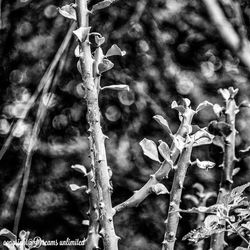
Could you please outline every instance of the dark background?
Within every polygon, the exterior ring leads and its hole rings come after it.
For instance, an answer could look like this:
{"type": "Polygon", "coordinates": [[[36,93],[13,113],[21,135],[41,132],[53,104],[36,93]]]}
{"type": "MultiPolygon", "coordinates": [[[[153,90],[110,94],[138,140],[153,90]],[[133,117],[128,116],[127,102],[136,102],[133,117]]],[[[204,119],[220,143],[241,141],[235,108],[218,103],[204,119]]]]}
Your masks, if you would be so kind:
{"type": "MultiPolygon", "coordinates": [[[[173,99],[181,102],[182,97],[190,98],[194,108],[202,101],[207,100],[213,103],[223,104],[221,96],[217,93],[218,89],[233,86],[239,88],[237,103],[250,98],[249,71],[229,49],[219,35],[211,21],[201,1],[159,0],[150,1],[142,0],[128,0],[115,3],[110,7],[100,11],[91,18],[92,31],[100,32],[107,40],[103,47],[104,52],[114,43],[127,52],[126,56],[111,58],[115,64],[114,68],[103,74],[101,85],[126,84],[130,86],[132,92],[103,91],[100,96],[100,108],[103,116],[102,123],[104,132],[110,139],[106,141],[108,162],[113,171],[113,204],[116,205],[129,197],[147,181],[149,176],[158,168],[158,164],[143,155],[139,142],[145,137],[154,141],[163,140],[171,144],[170,138],[151,117],[158,113],[168,119],[172,131],[177,131],[179,121],[177,112],[170,108],[173,99]]],[[[72,39],[65,55],[61,60],[65,60],[63,71],[59,72],[53,91],[54,97],[53,102],[48,109],[39,134],[38,147],[33,156],[28,188],[21,220],[20,229],[31,231],[31,237],[38,236],[45,240],[81,239],[86,236],[87,227],[80,223],[87,219],[88,197],[83,191],[71,192],[68,184],[75,183],[79,185],[86,184],[86,179],[70,168],[74,164],[83,164],[89,168],[86,114],[86,104],[83,98],[84,94],[80,87],[81,79],[76,67],[77,60],[74,56],[76,40],[72,39]]],[[[1,0],[0,56],[0,145],[4,144],[10,130],[12,123],[16,121],[52,60],[70,25],[70,21],[59,15],[56,8],[69,2],[46,0],[42,1],[22,0],[5,1],[1,0]]],[[[157,196],[152,194],[139,207],[123,211],[114,217],[117,234],[121,237],[119,249],[160,249],[164,231],[164,221],[166,217],[168,204],[168,195],[157,196]]],[[[0,226],[12,230],[15,213],[20,190],[20,173],[25,158],[30,132],[35,120],[38,106],[38,101],[32,108],[29,114],[0,163],[0,226]]],[[[184,195],[192,193],[192,185],[197,182],[202,184],[207,192],[218,190],[220,178],[218,166],[222,163],[222,153],[218,147],[212,145],[193,150],[193,159],[211,160],[216,163],[216,168],[206,171],[194,167],[189,169],[185,182],[184,195]]],[[[243,108],[237,116],[236,126],[239,132],[236,142],[236,152],[250,144],[250,111],[243,108]]],[[[195,249],[192,245],[181,241],[182,236],[195,227],[196,215],[184,215],[180,223],[176,249],[195,249]]],[[[236,164],[241,170],[234,178],[235,186],[249,181],[249,158],[236,164]]],[[[203,127],[216,117],[211,109],[206,109],[196,116],[193,123],[203,127]]],[[[240,1],[245,27],[249,27],[250,19],[250,5],[245,1],[240,1]]],[[[231,239],[228,249],[234,249],[239,242],[237,237],[231,239]]],[[[192,207],[191,203],[183,199],[182,208],[192,207]]],[[[172,177],[165,183],[170,189],[172,177]]],[[[59,249],[82,249],[71,246],[59,249]]],[[[216,200],[212,199],[208,202],[211,204],[216,200]]]]}

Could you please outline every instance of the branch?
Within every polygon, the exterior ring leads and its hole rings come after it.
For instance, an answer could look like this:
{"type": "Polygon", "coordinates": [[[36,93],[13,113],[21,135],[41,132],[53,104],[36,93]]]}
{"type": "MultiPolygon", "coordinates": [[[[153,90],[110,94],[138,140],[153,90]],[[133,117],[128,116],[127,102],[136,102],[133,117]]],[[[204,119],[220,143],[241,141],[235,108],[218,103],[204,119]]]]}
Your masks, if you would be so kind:
{"type": "Polygon", "coordinates": [[[210,17],[214,24],[220,34],[220,35],[223,40],[229,47],[239,58],[244,65],[250,70],[250,45],[249,40],[245,39],[242,45],[241,39],[235,30],[232,25],[227,19],[224,14],[217,1],[218,0],[203,0],[203,2],[210,16],[210,17]]]}
{"type": "Polygon", "coordinates": [[[173,250],[175,245],[177,229],[179,223],[180,215],[178,211],[180,208],[181,197],[184,181],[188,167],[190,164],[190,159],[193,145],[189,144],[184,148],[178,161],[177,168],[175,173],[171,191],[170,194],[170,203],[169,207],[168,216],[165,222],[166,225],[164,239],[162,249],[165,250],[173,250]]]}
{"type": "MultiPolygon", "coordinates": [[[[151,175],[149,180],[148,181],[140,190],[136,191],[135,192],[129,199],[118,205],[114,207],[115,211],[119,212],[126,208],[132,207],[136,207],[137,206],[149,196],[152,192],[155,185],[161,182],[166,178],[167,178],[172,166],[169,162],[165,161],[162,162],[160,167],[155,174],[151,175]]],[[[185,139],[187,132],[187,127],[191,125],[192,120],[194,113],[193,109],[187,108],[184,113],[183,116],[182,121],[178,130],[175,135],[176,136],[184,137],[185,139]]],[[[172,162],[174,165],[176,161],[179,156],[179,150],[176,146],[174,142],[173,142],[170,149],[172,162]]]]}
{"type": "MultiPolygon", "coordinates": [[[[236,134],[235,123],[235,117],[239,110],[234,98],[238,91],[231,88],[227,89],[229,90],[225,89],[220,91],[226,103],[225,112],[225,121],[231,128],[231,132],[228,136],[224,136],[224,147],[223,166],[220,186],[220,190],[218,196],[216,205],[223,203],[223,199],[225,195],[230,194],[233,182],[233,171],[235,164],[236,160],[235,153],[235,138],[236,134]]],[[[224,250],[224,242],[225,232],[212,235],[211,240],[211,248],[217,250],[224,250]]]]}
{"type": "Polygon", "coordinates": [[[100,216],[99,215],[100,223],[102,228],[100,233],[102,234],[104,247],[105,250],[114,250],[118,249],[118,238],[115,233],[113,221],[113,217],[114,213],[112,208],[111,197],[111,193],[112,189],[109,182],[110,180],[106,157],[105,141],[105,137],[101,129],[100,120],[101,115],[99,109],[98,98],[100,86],[99,87],[100,75],[98,70],[101,54],[101,48],[97,47],[94,60],[92,57],[89,39],[89,15],[90,13],[87,7],[87,0],[76,0],[76,7],[78,26],[80,28],[76,31],[82,31],[88,34],[80,34],[86,36],[82,39],[79,39],[80,53],[80,62],[82,79],[85,85],[87,94],[86,95],[87,106],[88,110],[89,136],[91,154],[90,154],[93,172],[96,182],[93,187],[98,196],[93,198],[98,200],[98,205],[100,216]]]}

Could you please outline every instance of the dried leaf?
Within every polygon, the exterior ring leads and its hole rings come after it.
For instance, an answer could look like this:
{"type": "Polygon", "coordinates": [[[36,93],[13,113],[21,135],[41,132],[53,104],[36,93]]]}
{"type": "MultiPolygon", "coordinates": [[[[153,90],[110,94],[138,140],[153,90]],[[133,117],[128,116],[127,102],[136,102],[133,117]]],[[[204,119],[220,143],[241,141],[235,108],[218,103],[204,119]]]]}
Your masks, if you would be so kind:
{"type": "Polygon", "coordinates": [[[207,170],[214,167],[215,165],[215,163],[210,161],[201,161],[198,159],[196,159],[196,163],[199,168],[207,170]]]}
{"type": "Polygon", "coordinates": [[[160,144],[158,147],[158,149],[161,155],[164,159],[165,160],[168,162],[172,161],[170,157],[170,150],[168,145],[166,145],[168,144],[160,140],[159,142],[160,144]]]}
{"type": "Polygon", "coordinates": [[[163,194],[168,194],[169,192],[165,186],[166,185],[164,185],[160,183],[157,184],[153,186],[152,187],[152,191],[156,194],[158,195],[163,194]]]}
{"type": "Polygon", "coordinates": [[[152,117],[154,118],[153,119],[157,121],[171,136],[172,133],[168,123],[166,119],[165,119],[160,115],[156,115],[152,117]]]}
{"type": "Polygon", "coordinates": [[[150,158],[155,161],[160,162],[158,155],[157,147],[155,143],[152,141],[145,138],[139,143],[142,148],[144,154],[150,158]]]}
{"type": "Polygon", "coordinates": [[[94,12],[98,10],[104,9],[105,8],[111,5],[112,1],[108,0],[103,0],[105,1],[102,1],[94,5],[93,6],[91,11],[94,12]]]}
{"type": "Polygon", "coordinates": [[[106,56],[106,57],[115,56],[123,56],[127,53],[126,52],[121,50],[116,44],[112,45],[111,48],[107,51],[106,56]]]}
{"type": "Polygon", "coordinates": [[[59,13],[63,16],[69,19],[71,19],[75,21],[77,20],[76,13],[76,12],[73,6],[71,5],[66,5],[60,8],[58,8],[59,13]]]}
{"type": "Polygon", "coordinates": [[[89,34],[89,32],[91,28],[92,27],[81,27],[76,30],[72,32],[74,33],[74,34],[80,42],[84,42],[87,38],[89,34]]]}
{"type": "Polygon", "coordinates": [[[207,101],[205,101],[201,103],[197,106],[196,110],[196,114],[197,113],[205,108],[209,106],[213,106],[213,104],[207,101]]]}
{"type": "Polygon", "coordinates": [[[122,84],[118,85],[111,85],[100,88],[103,89],[101,90],[108,89],[120,91],[125,91],[123,90],[127,91],[131,90],[130,89],[128,85],[125,85],[122,84]]]}
{"type": "Polygon", "coordinates": [[[71,168],[85,175],[87,175],[87,171],[85,167],[83,165],[77,164],[76,165],[72,165],[71,168]]]}
{"type": "Polygon", "coordinates": [[[111,69],[112,67],[113,69],[114,64],[109,60],[104,58],[103,60],[98,66],[99,73],[102,73],[107,71],[111,69]]]}

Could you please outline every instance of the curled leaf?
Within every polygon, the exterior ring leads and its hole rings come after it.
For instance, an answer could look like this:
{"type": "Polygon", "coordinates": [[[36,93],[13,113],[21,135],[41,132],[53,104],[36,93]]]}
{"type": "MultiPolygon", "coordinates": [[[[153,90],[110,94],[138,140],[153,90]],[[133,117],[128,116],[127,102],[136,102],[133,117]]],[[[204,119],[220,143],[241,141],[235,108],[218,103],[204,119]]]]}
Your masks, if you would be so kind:
{"type": "Polygon", "coordinates": [[[209,106],[213,106],[213,104],[207,101],[205,101],[201,103],[197,106],[196,110],[196,114],[197,113],[205,108],[209,106]]]}
{"type": "Polygon", "coordinates": [[[107,51],[106,56],[106,57],[115,56],[124,56],[126,53],[126,51],[122,51],[115,43],[114,45],[112,45],[110,49],[107,51]]]}
{"type": "Polygon", "coordinates": [[[204,223],[205,228],[212,230],[210,229],[216,229],[218,225],[219,223],[220,225],[220,218],[218,216],[214,215],[209,215],[205,218],[204,223]]]}
{"type": "Polygon", "coordinates": [[[169,192],[165,186],[166,185],[164,185],[160,183],[157,184],[153,186],[152,187],[152,191],[156,194],[158,195],[163,194],[168,194],[169,192]]]}
{"type": "Polygon", "coordinates": [[[148,139],[145,138],[139,143],[142,148],[144,154],[150,158],[151,159],[155,161],[160,162],[158,155],[157,147],[155,143],[152,141],[148,139]]]}
{"type": "Polygon", "coordinates": [[[187,98],[183,98],[184,106],[186,108],[190,107],[191,101],[187,98]]]}
{"type": "Polygon", "coordinates": [[[172,161],[170,157],[170,150],[168,145],[166,145],[168,144],[160,140],[159,143],[160,141],[160,146],[159,144],[158,149],[161,155],[164,159],[165,160],[168,162],[172,161]]]}
{"type": "Polygon", "coordinates": [[[98,10],[104,9],[105,8],[111,5],[112,1],[108,0],[104,0],[94,5],[93,6],[91,11],[94,12],[98,10]]]}
{"type": "Polygon", "coordinates": [[[76,13],[76,12],[73,6],[71,5],[66,5],[60,8],[58,8],[59,13],[66,18],[71,19],[75,21],[77,20],[76,13]]]}
{"type": "Polygon", "coordinates": [[[102,73],[107,71],[111,69],[112,67],[113,69],[114,64],[109,60],[104,58],[100,64],[98,66],[99,73],[102,73]]]}
{"type": "Polygon", "coordinates": [[[124,91],[129,91],[130,89],[128,85],[125,85],[122,84],[118,85],[111,85],[100,88],[103,90],[108,89],[122,91],[126,90],[124,91]]]}
{"type": "Polygon", "coordinates": [[[206,131],[205,129],[201,129],[201,130],[192,135],[192,139],[194,140],[194,144],[193,145],[194,147],[204,145],[211,144],[213,141],[214,136],[206,131]]]}
{"type": "Polygon", "coordinates": [[[196,164],[199,168],[207,170],[214,167],[215,165],[215,163],[210,161],[201,161],[198,159],[196,159],[196,164]]]}
{"type": "Polygon", "coordinates": [[[5,229],[1,229],[0,232],[0,236],[3,236],[7,238],[11,241],[16,241],[17,239],[16,235],[15,235],[10,231],[8,229],[4,228],[5,229]]]}
{"type": "Polygon", "coordinates": [[[89,32],[91,28],[92,27],[81,27],[76,30],[72,32],[74,33],[74,34],[80,42],[84,42],[87,38],[89,34],[89,32]]]}
{"type": "Polygon", "coordinates": [[[153,119],[159,123],[171,136],[172,133],[168,123],[166,119],[165,119],[160,115],[156,115],[152,117],[154,118],[153,119]]]}
{"type": "Polygon", "coordinates": [[[183,114],[185,111],[185,107],[181,105],[178,105],[176,101],[173,101],[171,105],[172,110],[173,109],[176,109],[179,113],[183,114]]]}
{"type": "Polygon", "coordinates": [[[102,37],[98,36],[95,36],[95,41],[98,47],[102,45],[105,41],[105,37],[101,36],[102,37]]]}
{"type": "Polygon", "coordinates": [[[219,89],[218,91],[222,96],[224,100],[228,100],[230,97],[230,93],[228,89],[219,89]]]}
{"type": "Polygon", "coordinates": [[[85,167],[83,165],[77,164],[76,165],[72,165],[71,168],[85,175],[87,175],[87,171],[85,167]]]}

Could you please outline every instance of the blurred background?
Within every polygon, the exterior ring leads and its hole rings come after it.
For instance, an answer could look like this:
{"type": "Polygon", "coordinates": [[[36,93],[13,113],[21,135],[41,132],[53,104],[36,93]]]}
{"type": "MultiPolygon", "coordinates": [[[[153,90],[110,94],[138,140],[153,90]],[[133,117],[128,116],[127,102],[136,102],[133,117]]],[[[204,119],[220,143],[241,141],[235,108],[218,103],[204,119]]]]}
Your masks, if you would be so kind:
{"type": "MultiPolygon", "coordinates": [[[[73,37],[65,45],[63,51],[57,51],[71,26],[71,21],[58,14],[57,8],[70,2],[65,1],[47,0],[42,1],[26,0],[0,0],[0,143],[1,149],[0,174],[0,227],[12,230],[21,186],[21,179],[30,143],[36,134],[36,146],[32,147],[30,176],[19,228],[31,231],[31,237],[38,236],[46,240],[84,239],[87,232],[87,226],[82,224],[82,220],[87,220],[88,196],[82,191],[72,192],[68,186],[73,183],[80,185],[86,184],[86,179],[70,168],[74,164],[82,164],[89,168],[85,94],[81,84],[81,79],[76,67],[74,52],[77,42],[73,37]],[[39,89],[42,83],[51,83],[45,96],[32,99],[39,89]],[[56,53],[60,54],[58,64],[54,65],[56,53]],[[15,127],[16,122],[21,119],[23,121],[15,127]]],[[[203,1],[159,0],[118,1],[91,17],[92,30],[100,33],[105,37],[104,52],[114,43],[127,52],[126,56],[111,58],[115,65],[113,69],[103,74],[101,86],[116,84],[127,84],[132,88],[130,92],[104,90],[100,96],[100,107],[102,115],[102,125],[104,132],[110,139],[106,141],[108,162],[113,172],[112,180],[114,188],[112,204],[116,205],[128,198],[148,180],[149,176],[157,170],[158,164],[143,155],[139,142],[145,137],[154,141],[163,140],[171,144],[170,138],[152,118],[156,114],[163,115],[169,122],[171,128],[175,133],[179,124],[178,113],[170,108],[172,101],[181,102],[183,97],[190,99],[194,108],[204,100],[223,105],[222,97],[217,93],[218,89],[232,86],[239,89],[237,103],[250,100],[249,68],[222,37],[214,25],[203,1]]],[[[157,196],[153,194],[138,207],[124,211],[115,216],[115,225],[117,233],[121,238],[119,245],[121,250],[145,249],[160,250],[168,204],[168,195],[157,196]]],[[[219,147],[210,144],[194,150],[192,157],[216,162],[215,168],[207,171],[194,167],[189,169],[183,194],[182,209],[194,206],[187,194],[195,193],[194,183],[201,183],[206,193],[218,190],[220,178],[218,166],[222,163],[222,152],[219,147]]],[[[238,36],[242,38],[242,27],[246,40],[250,33],[250,4],[247,0],[237,1],[240,11],[241,23],[235,21],[233,9],[225,8],[227,1],[220,0],[220,8],[238,36]]],[[[250,111],[245,107],[237,116],[236,126],[238,131],[236,143],[236,153],[250,144],[250,111]]],[[[183,215],[180,224],[176,249],[197,249],[181,238],[200,223],[197,215],[183,215]]],[[[236,164],[240,169],[234,179],[234,185],[240,185],[250,180],[250,161],[247,157],[236,164]]],[[[209,107],[198,114],[193,123],[203,127],[216,117],[209,107]]],[[[240,241],[237,237],[231,237],[227,249],[234,249],[240,241]]],[[[82,247],[70,246],[59,249],[71,250],[82,249],[82,247]]],[[[213,195],[207,200],[207,205],[213,204],[216,199],[213,195]]],[[[171,175],[166,184],[170,189],[172,180],[171,175]]],[[[52,249],[56,248],[47,246],[40,249],[52,249]]],[[[209,246],[205,240],[204,250],[209,246]]],[[[89,1],[91,5],[99,1],[89,1]]]]}

